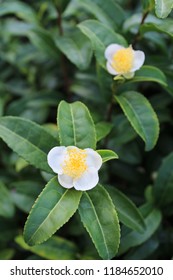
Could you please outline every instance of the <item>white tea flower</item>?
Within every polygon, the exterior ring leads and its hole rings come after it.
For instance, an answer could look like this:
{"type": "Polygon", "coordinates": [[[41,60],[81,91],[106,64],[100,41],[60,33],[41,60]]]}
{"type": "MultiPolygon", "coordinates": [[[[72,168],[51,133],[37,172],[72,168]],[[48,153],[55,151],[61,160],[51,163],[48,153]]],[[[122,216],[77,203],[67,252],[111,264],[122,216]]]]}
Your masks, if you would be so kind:
{"type": "Polygon", "coordinates": [[[74,146],[67,146],[69,147],[62,146],[58,146],[60,147],[55,147],[50,150],[47,157],[48,163],[54,172],[58,174],[58,180],[61,185],[66,188],[70,188],[74,187],[77,190],[85,191],[94,188],[97,184],[99,180],[98,174],[98,170],[99,170],[102,164],[102,158],[97,152],[90,148],[80,149],[74,146]]]}
{"type": "Polygon", "coordinates": [[[144,52],[140,51],[136,50],[138,51],[133,50],[132,45],[127,48],[126,48],[118,44],[111,44],[106,48],[105,53],[105,57],[107,60],[107,69],[110,74],[115,75],[121,75],[128,79],[133,77],[134,76],[134,72],[140,68],[143,64],[145,59],[145,55],[144,52]]]}

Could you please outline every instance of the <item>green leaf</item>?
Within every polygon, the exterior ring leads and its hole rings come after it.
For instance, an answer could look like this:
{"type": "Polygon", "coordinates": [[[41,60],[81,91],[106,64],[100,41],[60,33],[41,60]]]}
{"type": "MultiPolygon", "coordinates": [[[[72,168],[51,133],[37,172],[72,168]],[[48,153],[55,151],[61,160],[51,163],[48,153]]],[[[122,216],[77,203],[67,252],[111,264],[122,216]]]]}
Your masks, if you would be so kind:
{"type": "Polygon", "coordinates": [[[113,135],[112,139],[110,140],[112,145],[117,146],[122,146],[122,145],[127,143],[136,138],[137,135],[133,128],[131,126],[129,122],[126,117],[125,117],[123,113],[119,114],[117,114],[114,119],[113,122],[114,127],[113,127],[112,131],[112,135],[113,135]]]}
{"type": "Polygon", "coordinates": [[[154,236],[147,241],[141,245],[137,247],[133,248],[133,250],[130,250],[128,254],[126,254],[124,259],[133,260],[149,260],[155,252],[159,247],[160,243],[158,238],[154,236]]]}
{"type": "Polygon", "coordinates": [[[166,18],[170,13],[173,8],[173,1],[171,0],[155,0],[155,10],[157,17],[162,18],[166,18]]]}
{"type": "Polygon", "coordinates": [[[95,20],[86,20],[78,25],[78,26],[85,35],[91,40],[93,48],[95,52],[96,58],[97,59],[99,64],[104,68],[106,68],[106,61],[104,57],[104,53],[107,46],[112,43],[116,43],[127,47],[127,43],[125,39],[120,35],[116,33],[110,28],[99,22],[95,20]]]}
{"type": "Polygon", "coordinates": [[[61,13],[64,12],[64,11],[68,5],[70,1],[71,0],[54,0],[54,3],[55,5],[61,13]]]}
{"type": "Polygon", "coordinates": [[[153,188],[153,192],[155,199],[155,203],[160,206],[164,206],[173,201],[173,158],[173,153],[171,153],[164,159],[158,171],[157,177],[154,184],[153,188]]]}
{"type": "Polygon", "coordinates": [[[15,253],[15,250],[11,249],[6,249],[2,250],[1,248],[0,255],[0,260],[8,260],[12,259],[15,253]]]}
{"type": "Polygon", "coordinates": [[[33,44],[35,46],[40,50],[44,52],[46,55],[50,56],[58,61],[59,59],[59,51],[51,35],[51,33],[44,29],[40,27],[32,27],[26,34],[29,38],[33,44]]]}
{"type": "Polygon", "coordinates": [[[62,226],[66,223],[75,212],[77,210],[81,195],[81,192],[73,189],[65,189],[60,186],[56,177],[50,180],[36,201],[29,215],[25,225],[24,232],[24,238],[26,243],[31,246],[39,244],[45,241],[50,237],[62,226]]]}
{"type": "Polygon", "coordinates": [[[118,159],[118,156],[114,151],[110,150],[96,150],[97,153],[102,157],[102,161],[103,163],[110,160],[114,159],[118,159]]]}
{"type": "Polygon", "coordinates": [[[128,227],[134,230],[141,232],[145,229],[145,223],[143,218],[140,212],[136,206],[127,196],[117,189],[115,187],[107,186],[106,189],[109,193],[110,196],[113,202],[118,213],[118,216],[121,222],[128,227]]]}
{"type": "Polygon", "coordinates": [[[116,24],[119,25],[123,22],[124,18],[125,18],[123,10],[115,1],[111,0],[106,0],[108,1],[102,0],[93,0],[95,1],[87,0],[77,0],[77,3],[91,13],[101,22],[105,25],[109,25],[108,26],[113,28],[114,29],[116,28],[116,24]]]}
{"type": "Polygon", "coordinates": [[[116,147],[116,143],[117,142],[113,141],[115,143],[114,145],[114,149],[115,147],[117,154],[118,152],[119,157],[123,162],[128,163],[134,165],[136,165],[141,164],[141,163],[143,159],[141,152],[141,151],[140,147],[136,141],[132,141],[128,143],[121,145],[117,145],[116,147]]]}
{"type": "Polygon", "coordinates": [[[122,237],[118,254],[122,254],[131,248],[139,245],[147,241],[154,233],[158,228],[161,222],[162,216],[161,212],[157,209],[153,209],[152,211],[148,213],[145,219],[146,229],[141,233],[134,231],[129,232],[122,237]]]}
{"type": "Polygon", "coordinates": [[[112,98],[112,88],[111,90],[112,82],[112,76],[108,73],[107,69],[102,68],[99,64],[98,62],[96,66],[97,76],[97,80],[99,87],[99,93],[100,99],[102,96],[103,101],[107,103],[109,103],[112,98]]]}
{"type": "Polygon", "coordinates": [[[153,10],[155,5],[154,1],[152,0],[142,0],[143,12],[146,13],[147,13],[153,10]]]}
{"type": "Polygon", "coordinates": [[[58,113],[57,118],[58,126],[59,130],[60,144],[65,146],[69,146],[73,145],[83,149],[86,148],[90,148],[95,149],[96,147],[96,136],[95,127],[91,116],[87,108],[83,103],[79,102],[78,101],[70,104],[64,101],[61,101],[58,108],[58,113]]]}
{"type": "Polygon", "coordinates": [[[158,83],[163,86],[167,86],[166,76],[165,75],[161,70],[156,67],[152,66],[148,66],[146,65],[142,67],[141,68],[141,69],[135,72],[135,75],[133,79],[129,80],[129,82],[145,82],[143,81],[150,82],[154,82],[158,83]]]}
{"type": "Polygon", "coordinates": [[[0,117],[3,116],[4,110],[6,104],[10,99],[10,94],[9,96],[6,92],[4,93],[3,94],[1,89],[0,102],[0,117]]]}
{"type": "Polygon", "coordinates": [[[28,251],[32,252],[37,255],[46,259],[51,260],[72,260],[76,258],[76,255],[77,251],[76,247],[73,243],[62,238],[56,236],[52,237],[47,241],[42,244],[36,245],[31,247],[26,244],[22,236],[17,236],[14,241],[24,249],[28,251]]]}
{"type": "Polygon", "coordinates": [[[156,144],[159,134],[159,124],[157,116],[148,100],[141,94],[137,92],[133,91],[128,91],[130,92],[125,92],[119,96],[116,96],[116,99],[121,107],[126,116],[133,127],[137,133],[143,140],[145,143],[145,150],[148,151],[152,149],[156,144]]]}
{"type": "Polygon", "coordinates": [[[173,20],[170,18],[166,19],[163,22],[163,20],[156,19],[158,20],[156,22],[152,22],[144,23],[140,28],[140,32],[143,33],[155,31],[157,32],[164,33],[171,37],[172,39],[173,37],[173,32],[172,28],[173,20]]]}
{"type": "Polygon", "coordinates": [[[32,23],[38,23],[38,21],[36,15],[34,11],[31,7],[31,5],[29,5],[23,2],[19,1],[15,0],[17,1],[7,1],[3,3],[0,4],[0,16],[4,16],[10,14],[14,14],[18,17],[32,23]]]}
{"type": "Polygon", "coordinates": [[[92,54],[92,50],[90,41],[84,36],[80,30],[76,30],[78,31],[72,32],[68,36],[58,37],[55,42],[57,46],[66,57],[80,69],[83,70],[87,69],[91,61],[92,54]]]}
{"type": "Polygon", "coordinates": [[[43,128],[39,125],[26,119],[18,117],[14,117],[8,116],[6,117],[0,117],[0,137],[5,141],[7,145],[27,161],[34,166],[50,173],[52,173],[52,171],[49,167],[47,163],[47,154],[51,148],[57,145],[56,139],[43,128]]]}
{"type": "Polygon", "coordinates": [[[107,136],[110,132],[112,128],[112,124],[108,122],[100,122],[95,125],[95,126],[97,137],[97,141],[99,141],[107,136]]]}
{"type": "Polygon", "coordinates": [[[27,213],[29,213],[30,210],[36,199],[42,190],[42,182],[32,181],[24,181],[20,180],[22,181],[13,182],[11,185],[13,189],[12,188],[11,196],[14,204],[21,210],[27,213]]]}
{"type": "Polygon", "coordinates": [[[0,182],[0,216],[2,216],[6,218],[10,218],[13,217],[14,213],[14,205],[11,198],[10,193],[3,183],[0,182]]]}
{"type": "Polygon", "coordinates": [[[93,242],[100,256],[104,259],[110,259],[114,257],[117,252],[119,244],[120,232],[118,218],[114,207],[110,197],[106,191],[101,185],[97,185],[97,187],[90,191],[84,192],[80,202],[79,208],[79,212],[81,219],[93,242]]]}

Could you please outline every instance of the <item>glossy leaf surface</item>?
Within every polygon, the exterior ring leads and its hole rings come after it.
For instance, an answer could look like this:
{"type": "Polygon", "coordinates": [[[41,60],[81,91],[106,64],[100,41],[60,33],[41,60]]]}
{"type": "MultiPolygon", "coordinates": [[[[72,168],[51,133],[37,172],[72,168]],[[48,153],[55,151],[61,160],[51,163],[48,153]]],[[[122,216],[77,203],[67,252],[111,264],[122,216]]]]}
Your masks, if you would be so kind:
{"type": "Polygon", "coordinates": [[[100,256],[104,259],[110,259],[114,257],[118,249],[119,244],[120,232],[118,218],[114,207],[110,197],[106,191],[101,185],[97,185],[93,190],[86,192],[82,195],[81,201],[79,207],[79,212],[81,219],[93,242],[100,256]]]}
{"type": "Polygon", "coordinates": [[[24,238],[27,244],[31,246],[39,244],[45,241],[50,237],[62,226],[66,223],[75,212],[77,210],[81,195],[81,192],[73,189],[66,189],[61,187],[58,182],[56,176],[48,183],[36,201],[29,215],[25,225],[24,234],[24,238]]]}

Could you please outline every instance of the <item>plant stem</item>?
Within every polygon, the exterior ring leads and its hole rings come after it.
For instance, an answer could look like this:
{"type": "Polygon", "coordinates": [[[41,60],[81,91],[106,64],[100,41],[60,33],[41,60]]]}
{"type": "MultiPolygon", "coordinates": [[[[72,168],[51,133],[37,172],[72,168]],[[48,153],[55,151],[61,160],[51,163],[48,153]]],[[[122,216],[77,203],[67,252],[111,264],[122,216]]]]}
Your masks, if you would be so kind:
{"type": "Polygon", "coordinates": [[[143,15],[141,20],[137,34],[136,34],[133,42],[132,44],[134,47],[140,38],[140,27],[144,24],[145,20],[147,17],[149,13],[149,11],[146,11],[143,15]]]}
{"type": "MultiPolygon", "coordinates": [[[[68,73],[67,63],[65,62],[67,62],[66,58],[62,53],[61,55],[61,66],[63,78],[63,88],[67,96],[67,99],[70,103],[71,99],[70,84],[71,84],[68,73]]],[[[63,36],[64,34],[62,23],[62,16],[61,11],[58,7],[57,9],[58,16],[57,21],[57,23],[59,31],[60,36],[63,36]]]]}
{"type": "Polygon", "coordinates": [[[106,121],[111,122],[112,118],[113,111],[113,107],[115,102],[114,95],[116,94],[117,84],[114,80],[111,87],[112,91],[112,93],[111,100],[109,104],[106,117],[106,121]]]}

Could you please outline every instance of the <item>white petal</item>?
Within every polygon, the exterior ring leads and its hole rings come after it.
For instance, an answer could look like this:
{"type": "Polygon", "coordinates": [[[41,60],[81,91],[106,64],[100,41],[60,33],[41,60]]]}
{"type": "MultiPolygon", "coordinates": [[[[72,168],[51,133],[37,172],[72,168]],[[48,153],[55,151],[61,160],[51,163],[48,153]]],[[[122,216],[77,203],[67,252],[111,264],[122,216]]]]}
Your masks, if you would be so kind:
{"type": "Polygon", "coordinates": [[[89,169],[92,168],[96,168],[94,169],[99,170],[102,164],[102,159],[101,157],[97,152],[90,148],[85,149],[86,153],[87,151],[87,156],[86,161],[89,168],[89,169]]]}
{"type": "Polygon", "coordinates": [[[60,174],[59,176],[58,174],[58,180],[62,187],[63,186],[65,188],[72,188],[73,186],[73,178],[69,176],[64,174],[60,174]]]}
{"type": "Polygon", "coordinates": [[[114,69],[109,62],[109,60],[106,65],[108,72],[113,75],[118,75],[119,73],[114,70],[114,69]]]}
{"type": "Polygon", "coordinates": [[[88,170],[88,171],[83,174],[80,178],[75,180],[74,183],[74,187],[77,191],[78,190],[84,191],[89,190],[95,187],[98,183],[99,179],[97,170],[93,168],[89,169],[88,170]]]}
{"type": "Polygon", "coordinates": [[[119,50],[122,49],[124,49],[124,47],[118,44],[111,44],[106,48],[105,53],[105,58],[108,60],[112,60],[113,55],[119,50]]]}
{"type": "Polygon", "coordinates": [[[134,51],[134,61],[133,66],[131,70],[131,72],[135,72],[137,70],[144,64],[145,56],[144,52],[140,51],[134,51]]]}
{"type": "Polygon", "coordinates": [[[62,173],[62,164],[64,160],[66,152],[66,147],[62,146],[58,147],[55,147],[50,150],[47,156],[47,160],[49,165],[52,169],[54,172],[59,174],[62,173]]]}

